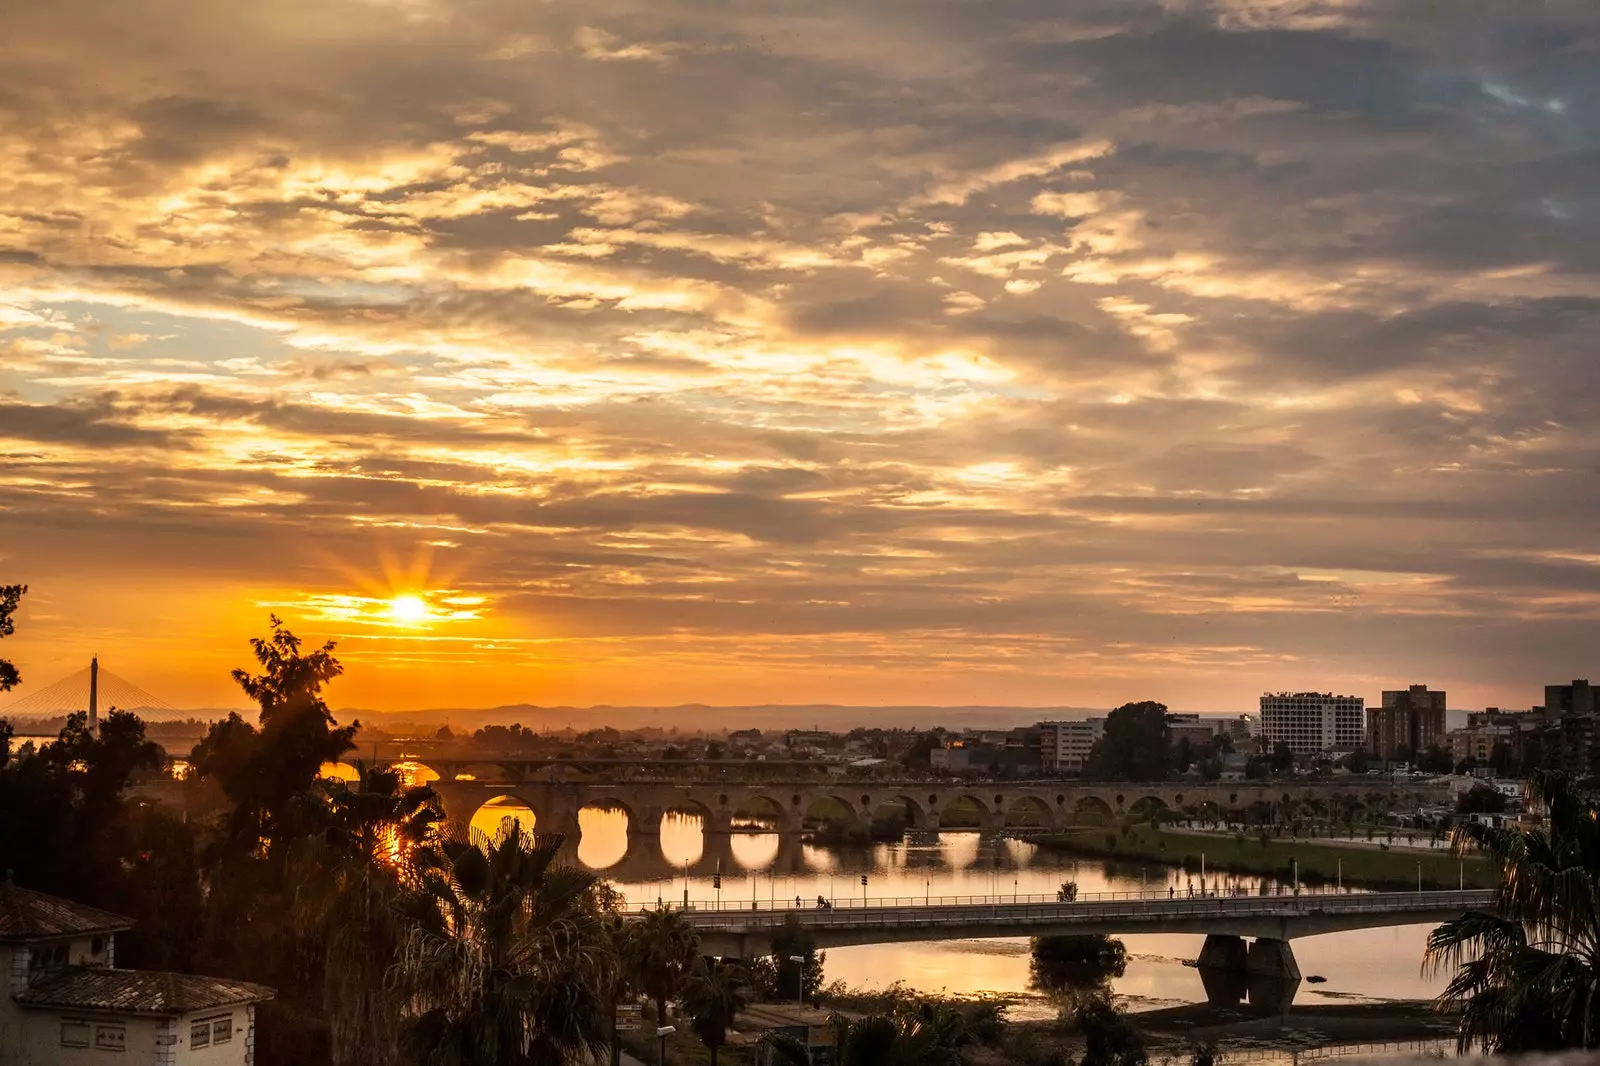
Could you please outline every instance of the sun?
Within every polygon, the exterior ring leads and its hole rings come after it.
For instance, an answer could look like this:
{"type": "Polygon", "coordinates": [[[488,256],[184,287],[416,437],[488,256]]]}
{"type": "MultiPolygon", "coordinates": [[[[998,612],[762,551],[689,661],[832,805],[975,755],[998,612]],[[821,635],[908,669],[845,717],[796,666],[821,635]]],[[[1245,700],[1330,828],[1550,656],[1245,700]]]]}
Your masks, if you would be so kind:
{"type": "Polygon", "coordinates": [[[391,599],[389,606],[389,614],[392,620],[401,624],[414,625],[427,621],[431,613],[429,607],[423,599],[414,595],[400,595],[391,599]]]}

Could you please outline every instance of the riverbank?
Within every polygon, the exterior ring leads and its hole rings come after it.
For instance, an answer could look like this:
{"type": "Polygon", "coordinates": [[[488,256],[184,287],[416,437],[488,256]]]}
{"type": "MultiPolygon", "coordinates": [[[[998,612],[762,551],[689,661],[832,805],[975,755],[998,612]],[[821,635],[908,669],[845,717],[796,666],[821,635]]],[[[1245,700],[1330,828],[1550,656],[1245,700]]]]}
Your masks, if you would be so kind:
{"type": "Polygon", "coordinates": [[[1302,884],[1342,884],[1353,887],[1398,889],[1417,888],[1419,871],[1423,888],[1496,887],[1499,882],[1498,874],[1482,856],[1456,857],[1417,850],[1400,851],[1346,846],[1323,841],[1165,830],[1146,825],[1134,825],[1115,830],[1107,828],[1077,830],[1028,838],[1030,843],[1051,851],[1114,860],[1175,864],[1198,877],[1204,856],[1205,872],[1251,874],[1278,878],[1287,883],[1296,862],[1302,884]]]}

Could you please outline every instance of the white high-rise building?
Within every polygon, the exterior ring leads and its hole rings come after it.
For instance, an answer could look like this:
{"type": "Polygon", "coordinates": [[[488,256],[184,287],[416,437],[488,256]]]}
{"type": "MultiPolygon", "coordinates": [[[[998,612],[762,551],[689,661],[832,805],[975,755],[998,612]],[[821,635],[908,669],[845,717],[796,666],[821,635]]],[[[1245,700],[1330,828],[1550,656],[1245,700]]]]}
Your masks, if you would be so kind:
{"type": "Polygon", "coordinates": [[[1365,710],[1363,697],[1310,692],[1263,694],[1260,699],[1260,734],[1267,742],[1269,749],[1282,741],[1297,755],[1308,755],[1328,751],[1348,752],[1362,749],[1365,738],[1365,710]]]}
{"type": "Polygon", "coordinates": [[[1106,718],[1102,716],[1070,721],[1040,722],[1042,760],[1047,768],[1066,773],[1081,774],[1094,744],[1103,736],[1106,718]]]}

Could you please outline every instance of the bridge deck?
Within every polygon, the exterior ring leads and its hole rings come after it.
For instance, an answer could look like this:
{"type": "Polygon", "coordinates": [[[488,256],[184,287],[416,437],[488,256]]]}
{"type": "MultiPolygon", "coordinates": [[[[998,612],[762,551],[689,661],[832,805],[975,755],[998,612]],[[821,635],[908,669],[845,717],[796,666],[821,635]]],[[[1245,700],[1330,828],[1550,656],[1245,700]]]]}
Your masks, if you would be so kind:
{"type": "Polygon", "coordinates": [[[1217,932],[1282,939],[1375,926],[1412,924],[1445,919],[1469,909],[1491,906],[1493,890],[1444,891],[1372,893],[1306,893],[1298,896],[1170,898],[1163,896],[1081,899],[1074,902],[1000,897],[916,900],[874,901],[851,906],[742,909],[737,903],[690,905],[684,919],[710,941],[717,944],[763,937],[792,919],[812,933],[823,946],[933,939],[1041,935],[1060,933],[1217,932]]]}

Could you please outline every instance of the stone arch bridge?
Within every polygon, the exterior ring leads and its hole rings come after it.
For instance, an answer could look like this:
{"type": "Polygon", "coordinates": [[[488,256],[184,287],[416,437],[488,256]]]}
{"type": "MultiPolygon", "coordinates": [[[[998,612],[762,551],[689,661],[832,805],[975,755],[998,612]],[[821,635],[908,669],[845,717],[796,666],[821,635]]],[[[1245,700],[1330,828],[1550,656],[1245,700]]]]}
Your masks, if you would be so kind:
{"type": "Polygon", "coordinates": [[[730,833],[736,816],[757,817],[783,835],[799,834],[809,819],[865,823],[888,809],[911,829],[1029,827],[1055,830],[1073,822],[1085,810],[1113,817],[1156,809],[1213,808],[1220,813],[1239,812],[1256,805],[1316,800],[1403,811],[1448,800],[1444,782],[1375,782],[1358,778],[1335,782],[1091,783],[1077,780],[1009,782],[826,780],[693,783],[625,781],[541,781],[504,777],[488,780],[471,777],[466,764],[427,763],[441,777],[430,783],[439,795],[448,819],[465,824],[486,801],[502,797],[518,800],[534,812],[538,831],[578,836],[581,809],[621,810],[627,817],[630,835],[658,833],[663,815],[675,812],[701,817],[705,833],[730,833]]]}

